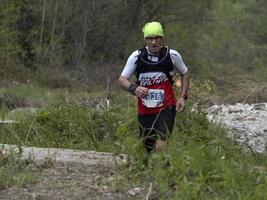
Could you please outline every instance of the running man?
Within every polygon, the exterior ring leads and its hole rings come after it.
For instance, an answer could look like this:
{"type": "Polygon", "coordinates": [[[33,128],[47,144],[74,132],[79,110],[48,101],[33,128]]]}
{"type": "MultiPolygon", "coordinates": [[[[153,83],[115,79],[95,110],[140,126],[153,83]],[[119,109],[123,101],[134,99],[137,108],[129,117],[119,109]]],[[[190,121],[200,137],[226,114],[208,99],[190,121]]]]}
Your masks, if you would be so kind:
{"type": "Polygon", "coordinates": [[[175,119],[176,112],[182,112],[185,108],[187,93],[189,86],[189,73],[188,69],[184,63],[181,56],[177,51],[164,46],[164,32],[162,26],[159,22],[152,22],[145,24],[142,30],[144,34],[145,47],[139,50],[134,51],[129,57],[125,66],[118,80],[119,87],[129,92],[138,97],[138,116],[140,135],[143,139],[145,148],[149,152],[153,150],[162,150],[166,145],[166,140],[168,136],[172,131],[175,119]],[[176,101],[172,78],[175,70],[181,75],[181,86],[180,95],[176,101]],[[137,79],[136,83],[131,83],[130,79],[133,74],[135,74],[137,79]]]}

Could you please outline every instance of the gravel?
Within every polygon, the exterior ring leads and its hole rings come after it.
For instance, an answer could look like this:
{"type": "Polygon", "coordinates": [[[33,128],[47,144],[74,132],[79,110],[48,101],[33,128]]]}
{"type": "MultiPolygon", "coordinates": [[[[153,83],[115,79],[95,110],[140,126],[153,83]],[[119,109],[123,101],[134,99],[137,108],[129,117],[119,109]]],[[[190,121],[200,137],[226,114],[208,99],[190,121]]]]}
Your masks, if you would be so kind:
{"type": "Polygon", "coordinates": [[[208,119],[212,122],[221,124],[227,128],[229,137],[233,138],[251,148],[254,152],[261,153],[266,152],[267,134],[267,103],[247,104],[238,103],[234,105],[215,105],[207,109],[207,115],[208,119]]]}

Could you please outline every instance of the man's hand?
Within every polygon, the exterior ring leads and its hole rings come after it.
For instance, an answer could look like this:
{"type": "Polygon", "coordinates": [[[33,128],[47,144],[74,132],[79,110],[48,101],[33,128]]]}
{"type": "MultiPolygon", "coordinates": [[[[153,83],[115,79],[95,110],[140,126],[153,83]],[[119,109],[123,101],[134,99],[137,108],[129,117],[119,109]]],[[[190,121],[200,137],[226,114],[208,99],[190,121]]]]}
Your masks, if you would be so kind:
{"type": "Polygon", "coordinates": [[[182,112],[185,108],[185,101],[184,97],[180,97],[177,101],[176,106],[176,111],[178,112],[182,112]]]}
{"type": "Polygon", "coordinates": [[[141,86],[138,86],[135,91],[136,96],[137,96],[142,98],[143,96],[143,98],[147,96],[149,91],[149,89],[141,86]]]}

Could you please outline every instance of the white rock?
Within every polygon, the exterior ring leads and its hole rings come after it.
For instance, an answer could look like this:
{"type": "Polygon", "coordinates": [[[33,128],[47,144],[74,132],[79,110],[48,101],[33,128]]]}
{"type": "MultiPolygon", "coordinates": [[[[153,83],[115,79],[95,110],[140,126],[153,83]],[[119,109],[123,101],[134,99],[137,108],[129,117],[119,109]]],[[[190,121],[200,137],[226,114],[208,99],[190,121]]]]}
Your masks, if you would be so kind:
{"type": "Polygon", "coordinates": [[[266,151],[267,135],[267,103],[259,103],[250,105],[238,103],[234,105],[215,105],[207,109],[207,118],[211,121],[215,123],[220,123],[226,126],[228,133],[231,138],[236,138],[240,142],[245,142],[256,152],[262,153],[262,152],[266,151]]]}

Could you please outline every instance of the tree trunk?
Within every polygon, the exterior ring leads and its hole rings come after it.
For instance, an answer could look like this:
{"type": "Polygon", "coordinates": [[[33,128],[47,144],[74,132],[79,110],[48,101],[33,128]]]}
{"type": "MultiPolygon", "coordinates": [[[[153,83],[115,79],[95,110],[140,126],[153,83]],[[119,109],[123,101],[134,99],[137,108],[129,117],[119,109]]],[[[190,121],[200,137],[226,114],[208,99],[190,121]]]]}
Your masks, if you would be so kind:
{"type": "Polygon", "coordinates": [[[51,53],[53,53],[55,45],[54,42],[54,38],[56,25],[56,21],[58,9],[58,6],[59,0],[56,0],[54,11],[53,23],[52,25],[51,36],[50,41],[51,53]]]}
{"type": "Polygon", "coordinates": [[[43,35],[44,25],[45,19],[46,15],[45,17],[46,13],[46,8],[47,0],[43,0],[43,4],[42,17],[41,25],[40,38],[40,45],[42,46],[43,35]]]}

